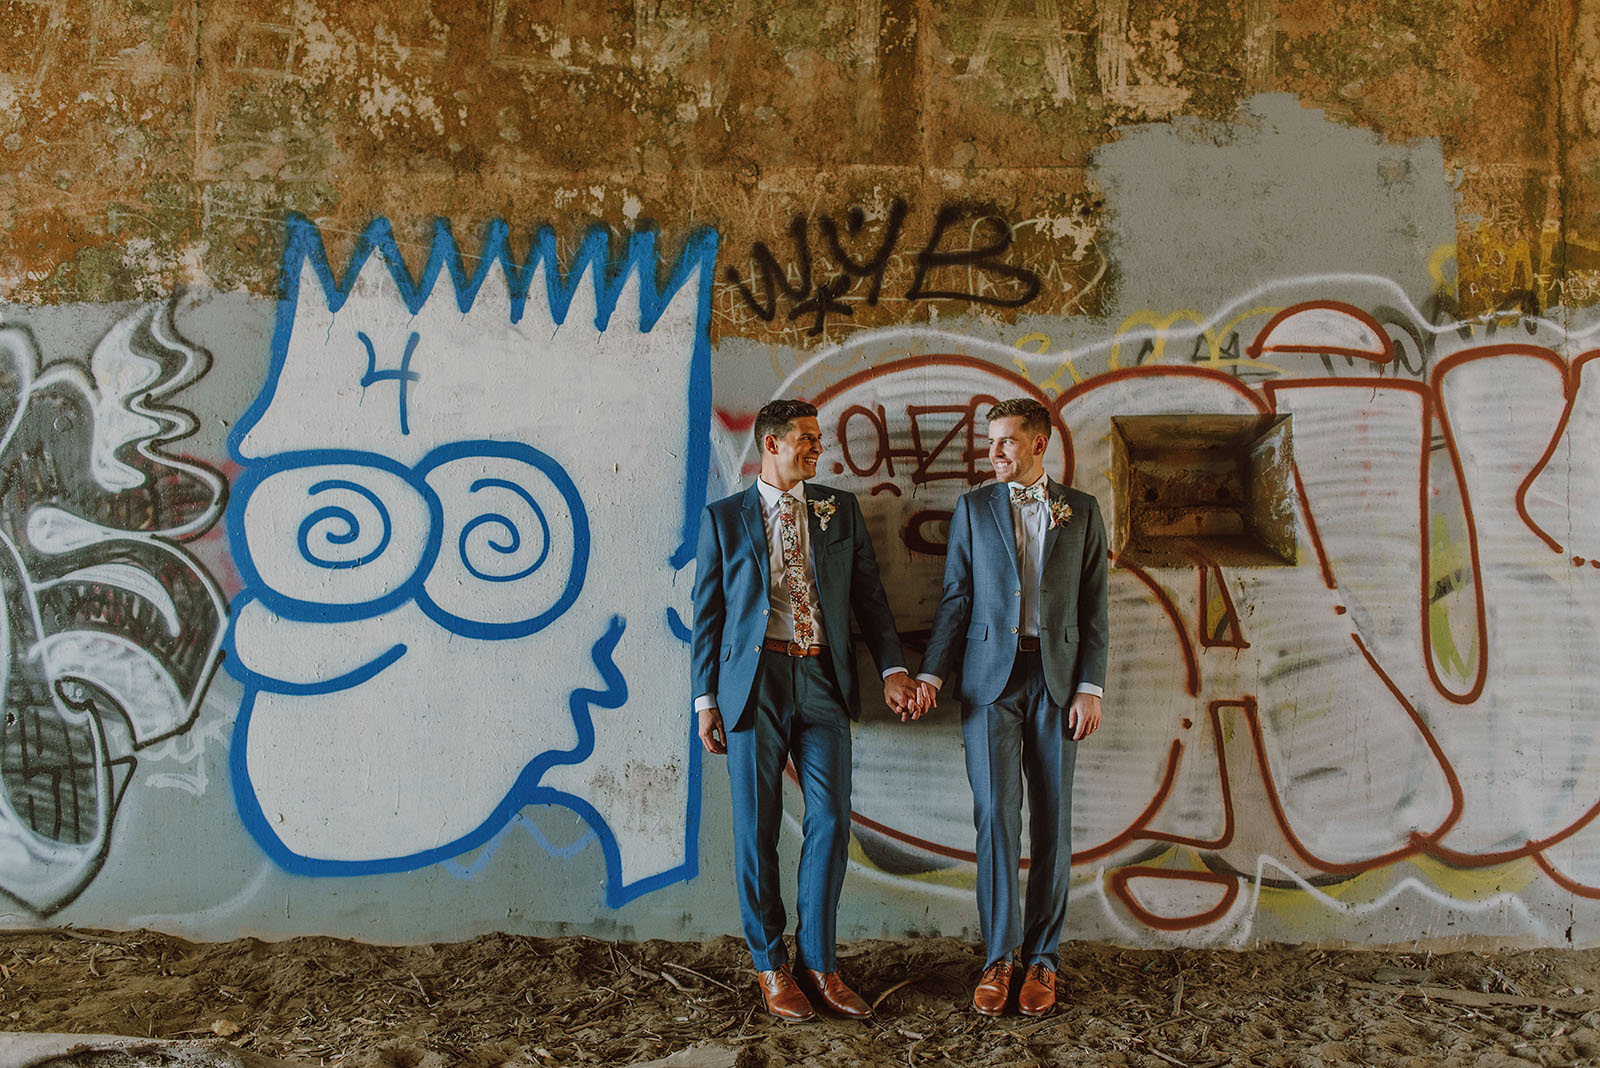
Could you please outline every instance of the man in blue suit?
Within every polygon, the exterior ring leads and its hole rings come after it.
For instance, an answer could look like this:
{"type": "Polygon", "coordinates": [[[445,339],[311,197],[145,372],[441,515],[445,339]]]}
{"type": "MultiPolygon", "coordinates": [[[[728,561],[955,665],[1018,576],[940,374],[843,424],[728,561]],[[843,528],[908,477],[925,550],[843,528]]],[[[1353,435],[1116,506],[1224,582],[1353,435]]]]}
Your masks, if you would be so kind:
{"type": "Polygon", "coordinates": [[[770,402],[757,415],[753,435],[761,457],[760,479],[748,489],[708,505],[701,518],[694,592],[695,614],[691,650],[699,736],[708,752],[728,755],[737,884],[742,923],[768,1011],[785,1020],[813,1018],[813,1001],[840,1015],[861,1018],[872,1010],[838,975],[835,958],[836,911],[846,869],[850,831],[851,721],[861,714],[850,628],[851,612],[884,679],[885,700],[899,712],[915,702],[917,688],[908,675],[862,513],[852,494],[810,482],[823,447],[815,406],[791,400],[770,402]],[[783,937],[787,919],[779,893],[777,841],[781,818],[784,763],[793,758],[805,804],[798,880],[797,971],[790,968],[783,937]]]}
{"type": "Polygon", "coordinates": [[[987,964],[973,995],[973,1007],[985,1015],[1003,1014],[1017,973],[1024,977],[1016,996],[1021,1013],[1041,1016],[1053,1008],[1071,860],[1071,789],[1077,744],[1099,727],[1107,660],[1107,541],[1096,498],[1048,479],[1042,465],[1052,426],[1045,406],[1026,398],[1000,402],[988,411],[989,458],[999,482],[961,496],[951,519],[943,591],[918,679],[922,688],[912,719],[924,712],[951,671],[958,668],[964,747],[977,831],[978,903],[987,964]],[[1031,853],[1026,903],[1019,900],[1022,781],[1029,799],[1031,853]]]}

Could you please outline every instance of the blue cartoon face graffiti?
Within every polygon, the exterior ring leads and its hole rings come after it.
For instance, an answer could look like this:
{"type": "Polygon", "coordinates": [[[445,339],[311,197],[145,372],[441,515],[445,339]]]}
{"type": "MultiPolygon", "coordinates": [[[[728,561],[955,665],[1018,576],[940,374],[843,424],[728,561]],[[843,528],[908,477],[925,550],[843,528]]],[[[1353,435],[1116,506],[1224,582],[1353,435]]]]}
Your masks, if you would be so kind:
{"type": "Polygon", "coordinates": [[[592,231],[564,264],[551,231],[540,231],[527,264],[512,258],[505,226],[490,227],[477,271],[468,274],[443,223],[419,280],[410,275],[384,223],[373,224],[339,281],[329,268],[315,227],[291,220],[272,374],[230,443],[243,468],[229,513],[230,538],[246,587],[236,602],[229,667],[247,686],[233,752],[236,799],[249,828],[270,854],[291,871],[342,874],[403,870],[455,856],[489,840],[529,802],[565,803],[590,822],[606,852],[612,904],[692,874],[698,781],[684,708],[688,686],[681,624],[689,605],[676,571],[692,554],[692,526],[704,494],[709,397],[707,329],[714,234],[693,235],[661,285],[653,232],[636,232],[617,261],[605,232],[592,231]]]}

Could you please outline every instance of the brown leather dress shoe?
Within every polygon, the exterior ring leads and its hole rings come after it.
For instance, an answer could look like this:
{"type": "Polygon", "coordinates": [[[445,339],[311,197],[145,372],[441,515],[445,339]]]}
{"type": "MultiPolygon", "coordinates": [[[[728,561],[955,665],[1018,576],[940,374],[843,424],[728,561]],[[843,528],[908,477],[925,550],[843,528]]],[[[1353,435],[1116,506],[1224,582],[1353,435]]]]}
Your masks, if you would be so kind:
{"type": "Polygon", "coordinates": [[[813,1019],[816,1015],[815,1010],[797,983],[787,964],[775,970],[761,971],[758,976],[758,982],[768,1011],[778,1018],[791,1021],[803,1021],[813,1019]]]}
{"type": "Polygon", "coordinates": [[[837,972],[821,972],[802,968],[795,976],[802,987],[815,1003],[838,1015],[856,1019],[868,1018],[872,1015],[872,1008],[844,982],[837,972]]]}
{"type": "Polygon", "coordinates": [[[1029,1016],[1041,1016],[1047,1014],[1054,1008],[1056,1001],[1056,974],[1044,963],[1036,963],[1028,968],[1018,998],[1018,1007],[1020,1012],[1029,1016]]]}
{"type": "Polygon", "coordinates": [[[974,991],[972,1003],[975,1010],[981,1014],[992,1016],[998,1016],[1003,1014],[1008,999],[1013,971],[1013,965],[1008,961],[997,961],[986,969],[974,991]]]}

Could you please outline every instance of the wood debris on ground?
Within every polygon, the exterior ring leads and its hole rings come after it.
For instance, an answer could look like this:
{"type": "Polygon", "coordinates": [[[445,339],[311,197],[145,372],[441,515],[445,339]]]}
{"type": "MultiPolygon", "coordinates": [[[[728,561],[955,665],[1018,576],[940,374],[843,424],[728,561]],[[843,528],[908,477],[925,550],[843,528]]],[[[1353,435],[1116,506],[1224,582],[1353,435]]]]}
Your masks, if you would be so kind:
{"type": "Polygon", "coordinates": [[[1267,946],[1245,952],[1188,949],[1136,950],[1078,942],[1063,946],[1059,1012],[1042,1019],[977,1017],[966,1005],[981,963],[973,945],[949,938],[854,942],[840,956],[843,974],[878,1010],[874,1020],[782,1024],[761,1012],[743,944],[726,937],[693,944],[491,935],[452,945],[377,946],[324,937],[200,944],[157,933],[54,930],[0,935],[0,1028],[13,1032],[64,1032],[228,1041],[236,1049],[287,1061],[354,1068],[500,1068],[515,1065],[696,1065],[773,1066],[1088,1065],[1207,1068],[1225,1065],[1409,1068],[1432,1064],[1495,1067],[1600,1064],[1600,950],[1394,953],[1267,946]]]}

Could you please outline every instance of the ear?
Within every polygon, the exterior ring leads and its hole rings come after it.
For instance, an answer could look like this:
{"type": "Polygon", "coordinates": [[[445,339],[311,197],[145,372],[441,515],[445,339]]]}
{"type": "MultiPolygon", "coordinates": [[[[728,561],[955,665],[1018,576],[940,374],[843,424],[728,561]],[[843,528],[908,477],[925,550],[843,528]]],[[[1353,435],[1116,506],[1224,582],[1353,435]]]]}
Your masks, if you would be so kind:
{"type": "Polygon", "coordinates": [[[1034,439],[1032,451],[1033,455],[1038,456],[1043,456],[1047,449],[1049,440],[1047,436],[1043,435],[1036,435],[1034,439]]]}
{"type": "Polygon", "coordinates": [[[769,433],[763,437],[762,448],[762,452],[776,455],[778,451],[776,447],[777,443],[777,436],[769,433]]]}

